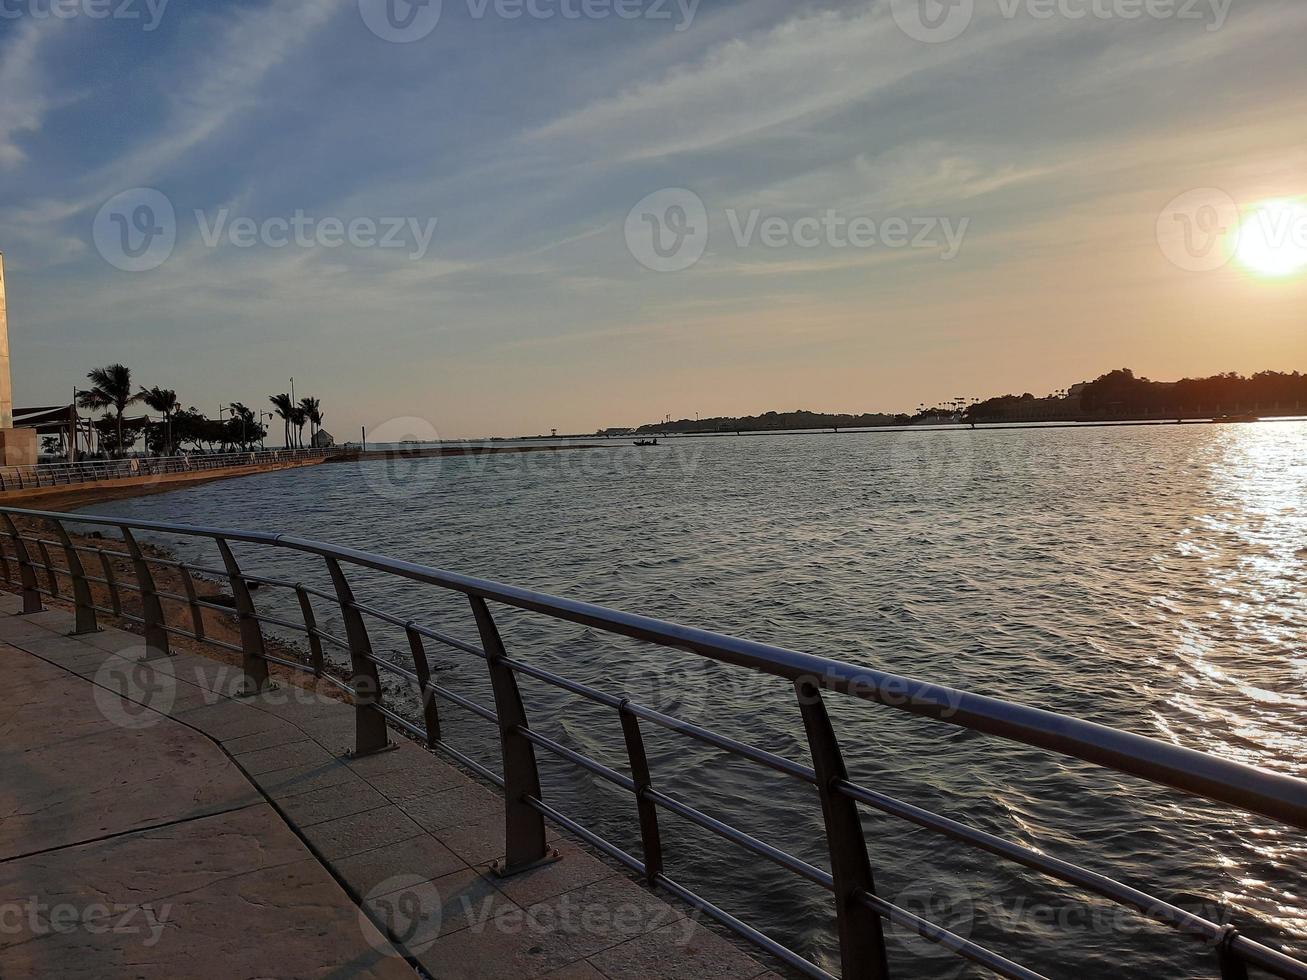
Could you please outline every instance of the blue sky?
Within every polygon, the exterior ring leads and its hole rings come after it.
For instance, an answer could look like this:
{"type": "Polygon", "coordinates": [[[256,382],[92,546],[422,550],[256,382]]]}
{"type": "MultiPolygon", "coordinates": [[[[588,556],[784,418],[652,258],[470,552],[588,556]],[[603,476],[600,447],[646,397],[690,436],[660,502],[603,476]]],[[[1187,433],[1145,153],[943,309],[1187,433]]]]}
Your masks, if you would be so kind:
{"type": "Polygon", "coordinates": [[[1243,208],[1306,194],[1307,4],[1288,0],[1154,0],[1153,15],[1129,16],[1144,0],[979,0],[958,38],[921,40],[890,1],[821,3],[629,0],[622,18],[603,0],[577,18],[562,17],[565,0],[536,0],[538,14],[513,17],[511,1],[445,0],[429,34],[398,44],[370,29],[374,0],[170,1],[111,0],[122,16],[91,17],[99,0],[66,0],[71,16],[49,17],[49,0],[0,0],[0,239],[8,274],[16,402],[55,404],[95,365],[121,359],[143,384],[168,386],[207,412],[234,399],[255,405],[296,378],[297,393],[321,396],[338,437],[415,416],[446,437],[593,429],[654,419],[783,409],[904,410],[951,396],[1051,390],[1124,364],[1159,379],[1224,370],[1307,369],[1304,276],[1265,278],[1238,261],[1200,270],[1165,239],[1171,202],[1190,191],[1219,190],[1243,208]],[[95,220],[115,197],[138,187],[158,190],[175,210],[175,244],[156,268],[126,272],[105,259],[95,220]],[[676,272],[649,269],[628,235],[637,202],[668,187],[693,191],[707,219],[701,258],[676,272]],[[384,227],[402,221],[394,249],[367,239],[332,247],[324,220],[384,227]],[[856,218],[876,223],[878,243],[851,246],[839,232],[856,218]],[[275,245],[297,213],[314,225],[304,244],[275,245]],[[889,244],[888,220],[900,220],[920,242],[889,244]],[[238,219],[258,230],[248,242],[233,230],[238,219]]]}

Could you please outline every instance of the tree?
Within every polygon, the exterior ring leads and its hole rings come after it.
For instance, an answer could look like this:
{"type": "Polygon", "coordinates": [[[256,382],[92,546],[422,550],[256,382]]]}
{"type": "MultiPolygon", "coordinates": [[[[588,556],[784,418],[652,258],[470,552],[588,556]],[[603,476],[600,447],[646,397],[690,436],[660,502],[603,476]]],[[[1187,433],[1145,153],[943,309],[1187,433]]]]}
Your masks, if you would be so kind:
{"type": "Polygon", "coordinates": [[[248,450],[253,442],[257,442],[263,427],[256,422],[254,411],[239,402],[233,402],[229,405],[232,415],[230,426],[232,437],[230,441],[234,444],[239,444],[243,450],[248,450]]]}
{"type": "Polygon", "coordinates": [[[306,410],[300,405],[294,405],[291,409],[291,416],[290,421],[296,428],[297,432],[296,447],[303,448],[303,429],[308,420],[308,416],[306,410]]]}
{"type": "Polygon", "coordinates": [[[130,405],[141,401],[143,397],[140,393],[132,393],[131,370],[124,365],[115,363],[102,368],[93,369],[87,376],[92,383],[92,388],[78,392],[77,400],[80,407],[92,410],[114,409],[116,414],[116,437],[114,441],[115,449],[119,455],[125,455],[123,420],[124,411],[130,405]]]}
{"type": "Polygon", "coordinates": [[[274,407],[275,414],[283,420],[285,445],[290,449],[291,445],[290,425],[295,407],[288,393],[269,396],[269,400],[274,407]]]}
{"type": "Polygon", "coordinates": [[[315,397],[305,397],[300,400],[300,407],[304,412],[310,425],[311,445],[315,436],[323,421],[324,415],[321,410],[320,400],[315,397]]]}
{"type": "Polygon", "coordinates": [[[172,438],[172,415],[180,408],[176,392],[170,389],[155,387],[150,389],[142,388],[139,394],[140,398],[149,408],[162,414],[165,432],[162,442],[161,455],[172,455],[175,449],[172,438]]]}

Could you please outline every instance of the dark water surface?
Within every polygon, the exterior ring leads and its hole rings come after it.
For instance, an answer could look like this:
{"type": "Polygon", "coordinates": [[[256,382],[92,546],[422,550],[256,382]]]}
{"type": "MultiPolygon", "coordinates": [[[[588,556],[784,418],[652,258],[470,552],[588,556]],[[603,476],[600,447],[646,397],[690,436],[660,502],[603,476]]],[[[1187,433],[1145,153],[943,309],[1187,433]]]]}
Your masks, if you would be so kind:
{"type": "MultiPolygon", "coordinates": [[[[671,441],[666,447],[326,466],[232,481],[91,508],[99,513],[295,533],[756,639],[1076,715],[1289,774],[1307,777],[1307,424],[982,432],[927,431],[671,441]]],[[[1262,939],[1307,952],[1307,845],[1299,832],[1072,761],[867,704],[831,700],[855,781],[1115,877],[1262,939]]],[[[880,814],[864,820],[880,893],[1052,976],[1215,977],[1214,953],[1084,895],[880,814]]],[[[507,611],[501,625],[514,654],[806,762],[799,712],[785,683],[507,611]]],[[[828,895],[666,814],[662,821],[670,875],[836,971],[828,895]]],[[[819,807],[809,791],[678,737],[647,730],[656,785],[824,867],[819,807]]],[[[617,718],[531,681],[523,684],[533,727],[625,770],[617,718]]],[[[630,797],[563,763],[541,758],[549,801],[640,854],[630,797]]],[[[475,633],[465,603],[423,587],[364,573],[358,577],[359,597],[470,639],[475,633]]],[[[916,939],[891,931],[896,976],[965,976],[969,969],[916,939]]],[[[447,740],[495,763],[496,743],[483,723],[451,706],[442,710],[447,740]]],[[[443,650],[442,683],[491,703],[481,664],[443,650]]],[[[250,569],[322,581],[318,568],[245,549],[250,569]]],[[[263,590],[259,604],[294,616],[294,602],[263,590]]],[[[378,632],[379,649],[402,651],[402,636],[378,632]]]]}

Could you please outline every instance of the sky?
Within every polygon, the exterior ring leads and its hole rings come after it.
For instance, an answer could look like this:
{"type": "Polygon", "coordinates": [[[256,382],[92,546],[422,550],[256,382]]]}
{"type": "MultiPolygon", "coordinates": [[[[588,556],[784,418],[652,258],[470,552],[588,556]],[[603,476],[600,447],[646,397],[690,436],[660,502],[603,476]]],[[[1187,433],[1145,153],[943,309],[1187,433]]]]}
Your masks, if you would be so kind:
{"type": "MultiPolygon", "coordinates": [[[[376,431],[449,438],[593,430],[660,419],[780,411],[908,411],[958,396],[1052,391],[1125,365],[1158,381],[1225,371],[1307,370],[1307,262],[1277,269],[1238,240],[1265,201],[1300,201],[1307,192],[1307,5],[1300,0],[855,0],[821,3],[762,0],[249,0],[0,0],[0,248],[5,257],[16,404],[63,404],[91,367],[117,361],[210,414],[233,399],[255,407],[282,390],[319,397],[338,440],[376,431]]],[[[1292,238],[1307,213],[1276,204],[1294,225],[1265,232],[1292,238]]]]}

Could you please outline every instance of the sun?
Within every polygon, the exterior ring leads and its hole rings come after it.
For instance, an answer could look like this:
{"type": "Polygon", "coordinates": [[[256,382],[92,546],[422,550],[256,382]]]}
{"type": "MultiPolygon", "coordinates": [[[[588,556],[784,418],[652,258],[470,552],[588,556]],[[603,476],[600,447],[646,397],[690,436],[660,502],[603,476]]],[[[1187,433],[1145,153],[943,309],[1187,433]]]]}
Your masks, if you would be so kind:
{"type": "Polygon", "coordinates": [[[1253,272],[1268,277],[1285,277],[1294,275],[1307,269],[1307,206],[1295,201],[1277,200],[1262,203],[1250,212],[1241,224],[1236,252],[1240,261],[1253,272]]]}

